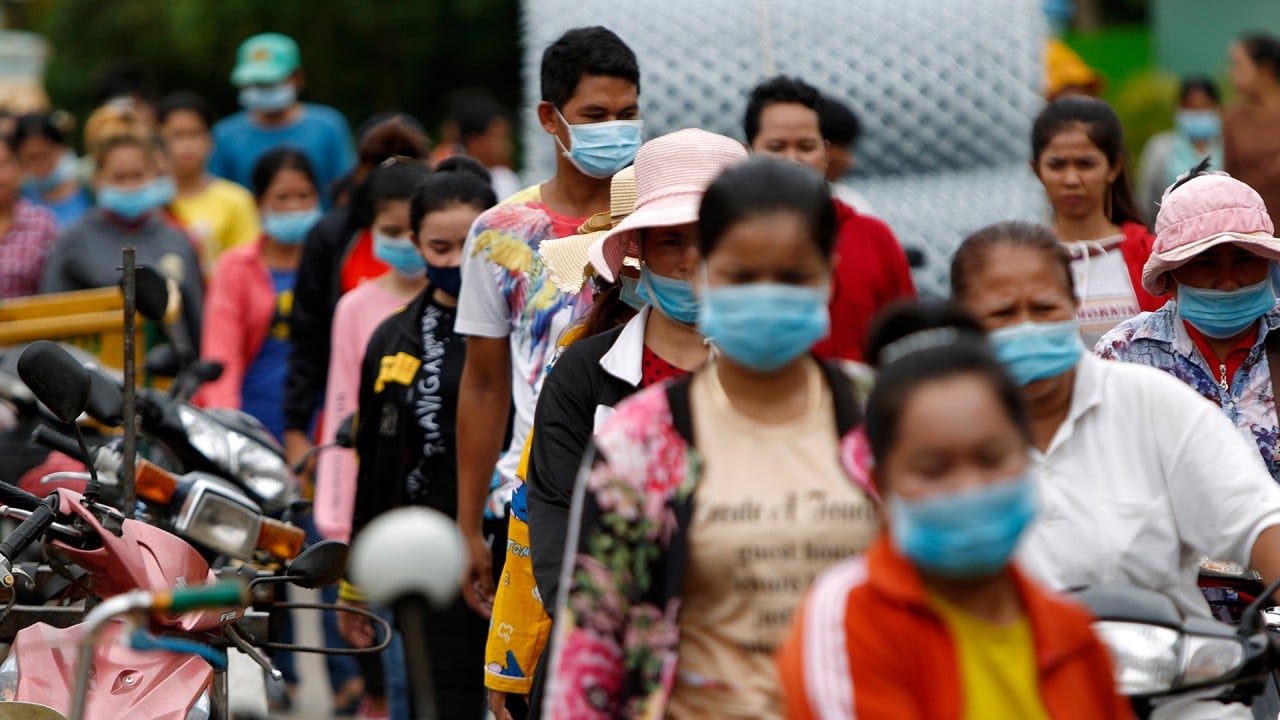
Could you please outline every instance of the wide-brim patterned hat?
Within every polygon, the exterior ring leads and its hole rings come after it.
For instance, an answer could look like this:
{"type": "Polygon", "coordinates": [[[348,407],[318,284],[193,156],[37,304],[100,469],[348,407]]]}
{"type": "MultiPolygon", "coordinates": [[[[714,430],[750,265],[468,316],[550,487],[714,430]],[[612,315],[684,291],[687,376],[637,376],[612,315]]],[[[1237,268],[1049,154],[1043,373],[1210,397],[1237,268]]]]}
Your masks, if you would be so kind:
{"type": "Polygon", "coordinates": [[[637,254],[639,246],[639,229],[677,226],[697,221],[701,199],[707,188],[725,169],[746,160],[748,156],[742,144],[730,138],[700,129],[684,129],[647,142],[639,150],[634,163],[637,188],[637,198],[634,212],[588,248],[589,258],[597,273],[610,281],[614,281],[628,253],[637,254]]]}
{"type": "MultiPolygon", "coordinates": [[[[628,167],[613,175],[610,191],[610,211],[594,214],[581,226],[577,234],[542,242],[539,251],[548,270],[549,278],[563,293],[576,294],[581,290],[591,264],[588,254],[588,248],[605,236],[611,229],[632,213],[636,205],[637,191],[634,167],[628,167]]],[[[631,251],[638,253],[638,248],[631,251]]]]}
{"type": "Polygon", "coordinates": [[[1169,292],[1168,274],[1211,248],[1225,244],[1236,244],[1268,260],[1280,260],[1280,241],[1274,235],[1274,226],[1263,199],[1252,187],[1222,172],[1194,177],[1164,196],[1155,224],[1156,237],[1151,254],[1143,269],[1142,284],[1147,291],[1157,296],[1169,292]]]}

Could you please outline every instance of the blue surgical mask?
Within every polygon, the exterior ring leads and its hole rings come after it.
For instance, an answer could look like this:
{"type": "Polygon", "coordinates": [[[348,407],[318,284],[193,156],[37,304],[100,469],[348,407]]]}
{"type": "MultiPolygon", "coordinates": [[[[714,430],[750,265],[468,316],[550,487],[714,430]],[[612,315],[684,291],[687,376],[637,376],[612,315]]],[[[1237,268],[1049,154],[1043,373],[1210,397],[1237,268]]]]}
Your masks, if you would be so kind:
{"type": "Polygon", "coordinates": [[[459,296],[462,279],[460,266],[445,267],[427,264],[426,269],[427,277],[431,285],[439,289],[448,295],[455,297],[459,296]]]}
{"type": "Polygon", "coordinates": [[[310,231],[321,218],[323,214],[318,205],[305,210],[283,212],[265,211],[262,216],[262,228],[265,233],[278,242],[288,245],[295,245],[303,242],[310,231]]]}
{"type": "Polygon", "coordinates": [[[648,265],[643,265],[636,291],[637,296],[641,303],[650,305],[672,319],[682,323],[693,324],[698,318],[699,304],[694,291],[692,282],[658,275],[650,271],[648,265]]]}
{"type": "Polygon", "coordinates": [[[414,243],[409,238],[393,238],[374,231],[373,236],[373,252],[375,257],[392,267],[395,271],[408,278],[419,278],[423,276],[427,267],[425,262],[414,243]]]}
{"type": "Polygon", "coordinates": [[[37,177],[33,175],[27,175],[23,181],[23,187],[30,192],[41,194],[51,192],[76,177],[78,169],[78,162],[74,153],[67,151],[59,159],[52,171],[44,177],[37,177]]]}
{"type": "Polygon", "coordinates": [[[279,112],[292,106],[297,100],[296,88],[289,81],[270,86],[249,86],[242,89],[239,95],[239,103],[245,110],[268,113],[279,112]]]}
{"type": "Polygon", "coordinates": [[[757,372],[771,372],[779,369],[809,351],[814,344],[829,334],[828,288],[764,283],[739,285],[704,286],[698,320],[699,329],[719,351],[734,361],[757,372]]]}
{"type": "Polygon", "coordinates": [[[639,295],[639,279],[628,275],[621,275],[619,279],[621,288],[620,293],[620,300],[636,311],[641,311],[646,304],[644,298],[639,295]]]}
{"type": "Polygon", "coordinates": [[[632,163],[641,144],[643,120],[623,120],[595,123],[571,124],[557,111],[568,130],[571,148],[566,148],[556,135],[556,141],[562,149],[562,153],[582,174],[599,179],[609,178],[632,163]]]}
{"type": "Polygon", "coordinates": [[[1276,298],[1270,277],[1261,282],[1234,290],[1224,291],[1198,288],[1187,285],[1179,285],[1177,289],[1177,311],[1182,318],[1208,337],[1219,339],[1230,338],[1244,331],[1275,306],[1276,298]]]}
{"type": "Polygon", "coordinates": [[[1019,386],[1024,386],[1035,381],[1060,375],[1075,367],[1084,351],[1077,320],[1044,323],[1028,322],[1000,329],[990,333],[989,340],[998,358],[1019,386]]]}
{"type": "Polygon", "coordinates": [[[171,189],[166,189],[163,179],[156,178],[135,188],[127,189],[114,186],[102,186],[97,193],[97,202],[100,207],[128,220],[136,220],[148,212],[165,204],[167,197],[172,198],[171,189]]]}
{"type": "Polygon", "coordinates": [[[1179,110],[1176,114],[1175,122],[1178,130],[1190,140],[1200,142],[1213,140],[1221,136],[1222,126],[1222,120],[1219,114],[1213,110],[1179,110]]]}
{"type": "Polygon", "coordinates": [[[1021,535],[1036,515],[1038,502],[1030,476],[1024,475],[1011,480],[966,491],[909,501],[891,495],[887,500],[890,534],[896,548],[919,569],[931,574],[960,579],[987,577],[999,572],[1008,565],[1021,535]]]}

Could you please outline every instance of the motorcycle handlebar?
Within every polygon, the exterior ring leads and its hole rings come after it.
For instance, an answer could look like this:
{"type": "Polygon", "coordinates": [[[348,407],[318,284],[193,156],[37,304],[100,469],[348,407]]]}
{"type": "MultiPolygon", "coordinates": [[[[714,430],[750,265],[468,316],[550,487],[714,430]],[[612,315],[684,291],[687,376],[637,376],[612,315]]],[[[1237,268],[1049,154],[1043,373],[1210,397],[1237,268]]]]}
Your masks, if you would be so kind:
{"type": "Polygon", "coordinates": [[[54,511],[49,505],[41,503],[21,524],[0,543],[0,554],[11,563],[15,561],[19,554],[36,540],[54,523],[55,517],[54,511]]]}
{"type": "Polygon", "coordinates": [[[0,504],[24,510],[34,510],[41,506],[43,502],[42,498],[7,482],[0,481],[0,504]]]}
{"type": "Polygon", "coordinates": [[[36,427],[32,434],[31,440],[52,450],[57,451],[84,462],[90,462],[90,458],[82,458],[79,446],[75,440],[60,433],[45,425],[41,425],[36,427]]]}

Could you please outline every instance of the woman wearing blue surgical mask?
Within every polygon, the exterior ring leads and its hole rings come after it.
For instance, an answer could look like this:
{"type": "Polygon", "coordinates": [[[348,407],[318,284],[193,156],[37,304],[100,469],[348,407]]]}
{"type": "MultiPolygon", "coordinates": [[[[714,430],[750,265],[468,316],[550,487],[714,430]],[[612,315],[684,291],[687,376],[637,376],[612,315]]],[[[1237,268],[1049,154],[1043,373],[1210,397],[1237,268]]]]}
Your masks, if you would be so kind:
{"type": "MultiPolygon", "coordinates": [[[[333,314],[329,363],[319,430],[319,446],[335,443],[338,430],[344,421],[357,412],[361,368],[370,338],[380,323],[418,295],[427,285],[426,264],[414,243],[410,207],[415,191],[431,174],[424,162],[392,159],[371,172],[353,195],[353,217],[367,219],[365,229],[371,238],[372,255],[391,269],[363,282],[339,299],[333,314]]],[[[350,540],[351,525],[350,503],[355,491],[357,464],[353,450],[335,447],[320,454],[316,462],[315,482],[317,502],[314,516],[318,532],[328,539],[350,540]],[[320,499],[347,498],[343,503],[320,499]]],[[[387,691],[380,668],[376,662],[360,665],[372,712],[385,707],[387,691]]],[[[355,246],[348,253],[359,252],[355,246]]]]}
{"type": "Polygon", "coordinates": [[[1268,582],[1280,576],[1280,491],[1253,449],[1215,405],[1172,376],[1137,364],[1102,361],[1085,351],[1076,328],[1076,298],[1068,257],[1048,228],[1026,223],[1004,223],[984,228],[965,240],[954,257],[951,272],[953,295],[986,329],[997,355],[1020,386],[1030,414],[1036,481],[1043,511],[1022,542],[1022,566],[1057,590],[1103,583],[1123,583],[1167,594],[1185,615],[1207,617],[1210,609],[1195,583],[1201,557],[1233,561],[1256,569],[1268,582]]]}
{"type": "MultiPolygon", "coordinates": [[[[452,331],[461,281],[460,266],[465,238],[476,218],[497,201],[487,171],[473,159],[460,156],[444,160],[416,190],[410,202],[411,239],[426,270],[427,283],[404,309],[381,322],[368,342],[360,372],[359,409],[354,448],[360,461],[356,484],[350,493],[317,492],[316,508],[327,520],[340,513],[354,536],[379,514],[407,505],[424,505],[457,517],[456,416],[458,388],[467,349],[465,338],[452,331]]],[[[478,718],[483,714],[484,694],[480,672],[488,623],[458,598],[453,604],[430,614],[426,620],[426,641],[435,657],[449,659],[432,665],[439,717],[478,718]]],[[[385,652],[391,719],[408,718],[405,671],[398,647],[385,652]]],[[[371,624],[347,613],[338,618],[344,638],[354,646],[367,647],[375,641],[371,624]]],[[[343,597],[354,604],[357,590],[346,586],[343,597]]]]}
{"type": "Polygon", "coordinates": [[[160,174],[165,162],[159,142],[152,129],[127,108],[105,106],[94,113],[86,124],[86,143],[94,162],[94,184],[98,206],[64,231],[57,241],[41,276],[41,293],[58,292],[119,285],[123,247],[135,247],[137,265],[151,265],[179,285],[183,299],[182,316],[192,340],[199,339],[203,300],[203,278],[194,246],[184,233],[166,221],[159,209],[172,197],[172,183],[160,174]]]}
{"type": "Polygon", "coordinates": [[[293,148],[279,148],[261,156],[253,173],[254,195],[264,226],[258,242],[240,246],[224,253],[211,277],[205,304],[203,355],[224,365],[221,377],[203,387],[198,399],[207,406],[239,408],[259,419],[278,440],[285,430],[282,406],[284,384],[292,345],[290,338],[290,319],[302,240],[320,217],[319,193],[313,169],[305,155],[293,148]]]}
{"type": "Polygon", "coordinates": [[[839,717],[961,719],[968,718],[1130,718],[1133,712],[1117,694],[1107,651],[1091,631],[1091,618],[1079,606],[1054,596],[1023,575],[1013,558],[1017,543],[1039,510],[1032,473],[1030,424],[1017,387],[1003,371],[973,319],[949,306],[905,306],[886,311],[873,328],[867,353],[880,371],[867,408],[867,435],[874,460],[873,477],[886,507],[888,530],[864,558],[849,558],[826,572],[815,583],[778,659],[791,720],[826,717],[834,710],[839,717]]]}
{"type": "Polygon", "coordinates": [[[93,206],[92,198],[80,178],[78,159],[70,147],[66,135],[49,114],[39,113],[20,116],[15,122],[13,137],[19,162],[23,173],[22,194],[25,199],[53,210],[60,228],[69,227],[93,206]]]}
{"type": "MultiPolygon", "coordinates": [[[[695,326],[698,306],[694,288],[699,260],[697,220],[703,192],[723,170],[748,159],[744,147],[730,138],[696,129],[684,129],[642,145],[635,158],[633,191],[625,193],[620,186],[626,175],[616,176],[611,192],[635,197],[635,209],[609,231],[558,239],[556,243],[581,242],[596,274],[617,285],[618,301],[638,304],[638,313],[623,325],[573,342],[556,362],[539,394],[523,491],[527,494],[528,545],[542,603],[549,608],[554,603],[563,562],[565,537],[575,479],[591,435],[605,424],[617,403],[643,388],[684,376],[705,363],[709,349],[695,326]],[[626,257],[639,257],[640,273],[623,265],[626,257]]],[[[527,622],[514,640],[491,633],[485,674],[492,689],[526,695],[542,646],[524,638],[545,640],[545,631],[527,622]],[[508,651],[522,667],[508,667],[508,651]],[[508,680],[513,669],[521,676],[508,680]]],[[[586,327],[599,326],[594,307],[586,327]]],[[[513,505],[517,518],[523,511],[519,498],[513,505]]],[[[495,602],[495,614],[504,615],[509,611],[495,602]]],[[[583,268],[566,273],[582,278],[583,268]]],[[[500,602],[511,603],[500,593],[500,602]]]]}
{"type": "Polygon", "coordinates": [[[1206,173],[1189,176],[1166,193],[1157,222],[1157,239],[1143,279],[1158,294],[1168,294],[1174,299],[1156,312],[1138,316],[1105,335],[1094,349],[1101,357],[1149,365],[1170,373],[1222,408],[1244,436],[1254,443],[1273,477],[1280,479],[1280,421],[1277,417],[1273,379],[1280,368],[1280,310],[1269,274],[1280,257],[1280,243],[1262,198],[1251,186],[1223,174],[1206,173]]]}
{"type": "Polygon", "coordinates": [[[605,718],[643,712],[658,717],[782,717],[783,706],[773,655],[812,578],[831,564],[867,548],[880,526],[856,431],[861,415],[853,381],[838,368],[822,364],[811,355],[810,346],[827,335],[830,255],[835,235],[835,213],[822,176],[792,163],[761,156],[728,169],[709,186],[699,207],[698,232],[702,266],[697,283],[697,328],[712,344],[712,360],[689,378],[644,390],[624,401],[594,435],[578,481],[567,542],[574,555],[560,579],[544,717],[605,718]]]}
{"type": "Polygon", "coordinates": [[[1209,158],[1212,168],[1223,168],[1222,125],[1222,113],[1220,93],[1214,81],[1207,76],[1190,76],[1182,80],[1172,129],[1153,136],[1143,148],[1139,167],[1137,191],[1140,210],[1149,224],[1154,224],[1163,192],[1182,174],[1205,158],[1209,158]]]}

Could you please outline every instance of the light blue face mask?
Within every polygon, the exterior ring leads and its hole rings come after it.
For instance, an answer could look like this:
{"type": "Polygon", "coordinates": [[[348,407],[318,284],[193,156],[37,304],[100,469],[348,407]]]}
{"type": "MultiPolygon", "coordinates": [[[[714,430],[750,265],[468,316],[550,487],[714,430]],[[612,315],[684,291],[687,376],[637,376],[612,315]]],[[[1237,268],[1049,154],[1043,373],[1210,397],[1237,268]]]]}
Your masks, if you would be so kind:
{"type": "Polygon", "coordinates": [[[764,373],[776,371],[809,351],[813,345],[829,334],[828,288],[766,283],[736,285],[704,286],[698,320],[699,329],[719,351],[734,361],[755,371],[764,373]]]}
{"type": "Polygon", "coordinates": [[[1219,114],[1212,110],[1180,110],[1176,113],[1175,120],[1177,129],[1190,140],[1197,142],[1210,141],[1220,137],[1222,129],[1222,120],[1219,114]]]}
{"type": "Polygon", "coordinates": [[[156,178],[135,188],[129,189],[112,186],[102,186],[97,193],[97,202],[100,207],[128,220],[136,220],[148,212],[165,204],[172,198],[172,187],[165,184],[163,178],[156,178]]]}
{"type": "Polygon", "coordinates": [[[321,218],[323,214],[318,205],[309,209],[296,211],[282,212],[265,211],[262,216],[262,226],[265,233],[278,242],[288,245],[293,245],[303,242],[310,231],[321,218]]]}
{"type": "Polygon", "coordinates": [[[568,128],[571,148],[566,148],[556,135],[556,141],[561,147],[562,153],[582,174],[599,179],[609,178],[632,163],[641,145],[643,120],[621,120],[596,123],[570,124],[557,109],[560,119],[568,128]]]}
{"type": "Polygon", "coordinates": [[[1035,381],[1060,375],[1075,366],[1085,350],[1076,319],[1067,321],[1044,323],[1028,322],[1000,329],[989,334],[989,340],[998,358],[1019,386],[1023,386],[1035,381]]]}
{"type": "Polygon", "coordinates": [[[41,194],[51,192],[77,176],[78,162],[74,153],[67,151],[61,156],[51,172],[43,177],[37,177],[33,175],[27,175],[23,181],[23,188],[30,192],[41,194]]]}
{"type": "Polygon", "coordinates": [[[642,306],[648,304],[674,320],[691,325],[698,319],[699,305],[692,282],[658,275],[651,272],[647,264],[641,267],[641,275],[636,287],[636,295],[642,306]]]}
{"type": "Polygon", "coordinates": [[[1030,476],[1024,475],[1013,479],[962,492],[909,501],[891,495],[887,500],[890,534],[896,548],[922,571],[941,576],[964,579],[992,576],[1008,565],[1022,533],[1036,516],[1038,501],[1030,476]]]}
{"type": "Polygon", "coordinates": [[[619,282],[621,287],[620,292],[620,300],[636,311],[642,310],[646,303],[643,297],[640,296],[638,288],[639,279],[629,275],[620,275],[619,282]]]}
{"type": "Polygon", "coordinates": [[[266,113],[279,112],[292,106],[297,101],[297,92],[292,83],[284,82],[271,86],[248,86],[242,89],[239,94],[239,103],[246,110],[266,113]]]}
{"type": "Polygon", "coordinates": [[[407,278],[420,278],[425,276],[426,264],[414,243],[406,238],[392,238],[373,231],[373,252],[375,257],[391,266],[398,273],[407,278]]]}
{"type": "Polygon", "coordinates": [[[172,203],[176,197],[177,192],[175,180],[169,176],[161,176],[156,178],[152,182],[153,186],[152,190],[154,199],[157,207],[166,207],[172,203]]]}
{"type": "Polygon", "coordinates": [[[1177,309],[1179,316],[1209,337],[1216,339],[1230,338],[1244,331],[1275,306],[1276,296],[1269,277],[1261,282],[1231,291],[1222,291],[1179,285],[1177,289],[1177,309]]]}

